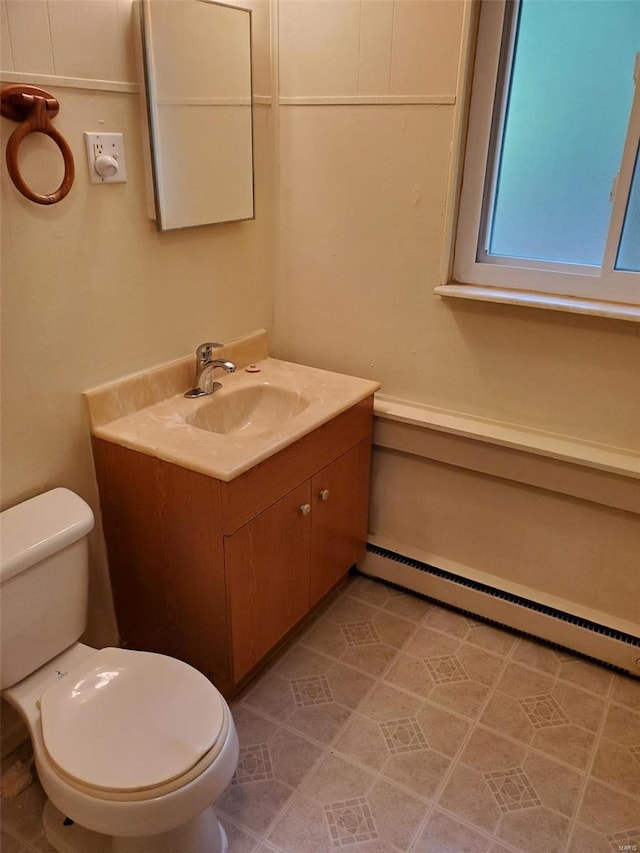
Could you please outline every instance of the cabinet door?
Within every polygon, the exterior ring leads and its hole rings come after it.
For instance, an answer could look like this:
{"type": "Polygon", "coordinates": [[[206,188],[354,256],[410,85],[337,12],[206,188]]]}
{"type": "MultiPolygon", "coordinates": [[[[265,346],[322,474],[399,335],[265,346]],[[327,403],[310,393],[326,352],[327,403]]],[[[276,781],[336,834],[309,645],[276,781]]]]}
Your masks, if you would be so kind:
{"type": "Polygon", "coordinates": [[[312,478],[312,530],[311,553],[310,604],[314,604],[344,576],[350,567],[360,559],[364,552],[368,527],[368,517],[371,449],[371,437],[367,437],[312,478]]]}
{"type": "Polygon", "coordinates": [[[310,504],[310,485],[308,481],[301,486],[293,490],[230,536],[225,536],[225,566],[228,588],[232,642],[234,679],[238,681],[305,615],[309,607],[309,559],[311,515],[300,509],[310,504]]]}

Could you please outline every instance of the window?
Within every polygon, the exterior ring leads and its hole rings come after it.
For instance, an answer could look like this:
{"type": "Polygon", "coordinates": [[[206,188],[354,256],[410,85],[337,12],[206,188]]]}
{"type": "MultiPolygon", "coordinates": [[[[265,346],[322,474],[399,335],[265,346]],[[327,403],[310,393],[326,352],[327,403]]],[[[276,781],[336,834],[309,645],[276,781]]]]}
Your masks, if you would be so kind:
{"type": "Polygon", "coordinates": [[[559,296],[640,305],[640,79],[640,0],[492,0],[481,5],[453,273],[454,282],[559,296]]]}

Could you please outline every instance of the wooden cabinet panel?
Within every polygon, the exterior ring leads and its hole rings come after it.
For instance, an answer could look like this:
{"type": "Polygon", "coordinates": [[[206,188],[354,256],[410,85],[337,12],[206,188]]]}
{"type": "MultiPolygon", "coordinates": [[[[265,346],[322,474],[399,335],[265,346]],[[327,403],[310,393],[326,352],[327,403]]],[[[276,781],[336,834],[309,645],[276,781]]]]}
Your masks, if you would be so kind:
{"type": "Polygon", "coordinates": [[[231,534],[243,524],[301,483],[308,479],[320,469],[371,434],[372,426],[373,397],[369,397],[248,471],[226,484],[224,489],[223,522],[225,534],[231,534]]]}
{"type": "Polygon", "coordinates": [[[370,436],[312,477],[312,528],[310,570],[310,605],[314,604],[334,586],[363,555],[367,536],[371,445],[370,436]]]}
{"type": "Polygon", "coordinates": [[[310,484],[307,482],[295,489],[230,536],[225,537],[224,545],[232,641],[233,669],[234,680],[239,681],[309,610],[309,578],[308,567],[311,515],[301,513],[301,506],[310,503],[310,484]]]}
{"type": "Polygon", "coordinates": [[[226,599],[221,524],[221,484],[217,480],[99,439],[93,439],[94,461],[100,489],[101,511],[107,547],[110,575],[119,630],[124,643],[131,648],[158,652],[181,658],[207,674],[228,678],[226,599]]]}
{"type": "Polygon", "coordinates": [[[187,661],[210,677],[225,695],[231,696],[291,629],[336,585],[363,553],[367,531],[373,397],[359,403],[244,474],[227,483],[94,437],[93,446],[115,607],[122,638],[129,647],[165,653],[187,661]],[[299,511],[307,503],[309,515],[299,511]]]}

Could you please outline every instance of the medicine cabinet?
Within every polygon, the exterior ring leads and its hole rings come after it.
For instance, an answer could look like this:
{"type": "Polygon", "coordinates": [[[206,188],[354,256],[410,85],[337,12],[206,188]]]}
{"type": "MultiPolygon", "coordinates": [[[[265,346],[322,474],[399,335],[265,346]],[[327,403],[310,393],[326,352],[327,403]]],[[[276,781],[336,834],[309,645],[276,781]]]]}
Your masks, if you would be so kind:
{"type": "Polygon", "coordinates": [[[205,0],[142,0],[140,7],[146,93],[157,226],[160,231],[254,218],[251,58],[251,10],[205,0]]]}

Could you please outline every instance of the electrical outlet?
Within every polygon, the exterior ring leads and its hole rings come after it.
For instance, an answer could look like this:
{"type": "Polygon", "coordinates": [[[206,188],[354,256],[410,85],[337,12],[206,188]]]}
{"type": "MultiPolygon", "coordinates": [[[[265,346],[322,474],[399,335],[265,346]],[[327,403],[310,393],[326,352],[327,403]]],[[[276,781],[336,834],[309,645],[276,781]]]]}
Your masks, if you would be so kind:
{"type": "Polygon", "coordinates": [[[127,177],[123,137],[123,133],[95,133],[85,132],[84,135],[90,183],[104,183],[127,182],[127,177]]]}

